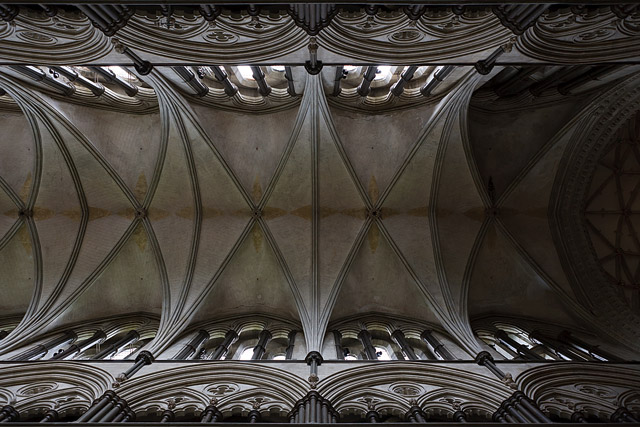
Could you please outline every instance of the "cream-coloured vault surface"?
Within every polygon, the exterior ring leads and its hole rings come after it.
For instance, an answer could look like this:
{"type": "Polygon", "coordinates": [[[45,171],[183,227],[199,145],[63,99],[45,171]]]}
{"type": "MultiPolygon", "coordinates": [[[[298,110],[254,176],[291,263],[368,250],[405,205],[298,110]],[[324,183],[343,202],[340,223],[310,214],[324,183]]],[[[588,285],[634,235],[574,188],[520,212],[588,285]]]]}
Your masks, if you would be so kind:
{"type": "Polygon", "coordinates": [[[266,314],[302,323],[307,350],[322,350],[328,323],[345,317],[376,312],[413,318],[446,330],[470,358],[482,350],[469,319],[489,315],[522,317],[596,331],[637,350],[637,314],[621,298],[595,314],[575,292],[580,286],[562,264],[548,211],[554,200],[554,178],[569,143],[584,134],[593,116],[624,97],[638,97],[637,74],[632,71],[571,98],[552,94],[535,99],[528,95],[498,98],[484,85],[502,70],[483,76],[472,67],[459,67],[437,96],[396,109],[386,106],[379,110],[344,97],[328,97],[325,90],[335,71],[330,67],[315,77],[296,67],[296,97],[274,88],[274,94],[250,105],[240,94],[220,104],[218,92],[199,98],[187,95],[173,69],[160,67],[139,78],[144,84],[132,98],[107,90],[98,103],[84,87],[67,99],[31,83],[13,67],[0,68],[0,86],[3,90],[0,150],[0,254],[3,316],[21,319],[14,331],[0,342],[0,354],[12,353],[41,333],[91,319],[142,312],[160,316],[157,335],[145,349],[158,355],[192,324],[233,315],[266,314]],[[610,320],[612,311],[627,317],[623,323],[610,320]]]}

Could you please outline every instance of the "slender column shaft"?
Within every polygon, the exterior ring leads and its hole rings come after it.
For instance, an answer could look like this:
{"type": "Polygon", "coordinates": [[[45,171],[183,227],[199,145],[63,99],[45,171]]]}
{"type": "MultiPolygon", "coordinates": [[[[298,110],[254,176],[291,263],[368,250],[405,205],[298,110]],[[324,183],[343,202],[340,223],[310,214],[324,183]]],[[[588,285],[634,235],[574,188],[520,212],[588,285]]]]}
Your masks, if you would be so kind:
{"type": "Polygon", "coordinates": [[[112,420],[117,417],[117,415],[124,411],[126,406],[126,401],[123,400],[125,399],[119,398],[116,402],[112,409],[106,413],[103,417],[97,420],[99,422],[108,422],[112,420]]]}
{"type": "Polygon", "coordinates": [[[567,342],[571,345],[580,349],[585,349],[590,353],[601,357],[611,362],[623,362],[622,359],[608,352],[603,350],[596,346],[591,345],[577,338],[567,331],[563,331],[558,337],[562,342],[567,342]]]}
{"type": "Polygon", "coordinates": [[[162,413],[162,417],[160,423],[168,423],[174,420],[175,419],[175,415],[174,412],[168,409],[162,413]]]}
{"type": "Polygon", "coordinates": [[[399,96],[403,93],[405,86],[413,77],[415,72],[418,68],[418,66],[409,66],[401,75],[400,79],[391,87],[390,92],[395,96],[399,96]]]}
{"type": "Polygon", "coordinates": [[[195,74],[188,68],[183,66],[177,66],[171,68],[195,91],[195,95],[199,97],[205,97],[209,92],[209,88],[197,78],[195,74]]]}
{"type": "Polygon", "coordinates": [[[378,412],[374,410],[369,410],[365,415],[365,419],[370,423],[376,423],[380,422],[380,416],[378,412]]]}
{"type": "Polygon", "coordinates": [[[528,335],[533,339],[541,343],[545,346],[553,350],[558,354],[571,360],[588,361],[593,361],[594,359],[589,354],[566,345],[564,340],[556,340],[543,334],[538,331],[533,331],[528,335]]]}
{"type": "Polygon", "coordinates": [[[256,423],[260,421],[260,413],[258,410],[254,409],[255,410],[251,410],[248,415],[249,421],[249,423],[256,423]]]}
{"type": "Polygon", "coordinates": [[[454,411],[453,417],[454,421],[461,423],[465,423],[467,422],[466,415],[463,411],[459,410],[455,412],[454,411]]]}
{"type": "Polygon", "coordinates": [[[57,421],[59,416],[58,412],[52,409],[48,411],[40,422],[40,423],[53,422],[57,421]]]}
{"type": "Polygon", "coordinates": [[[372,343],[370,331],[364,329],[359,332],[358,337],[363,344],[364,350],[366,355],[369,360],[377,360],[376,350],[372,343]]]}
{"type": "Polygon", "coordinates": [[[571,417],[571,419],[570,419],[572,423],[586,423],[588,422],[584,416],[585,415],[580,412],[574,412],[571,417]]]}
{"type": "Polygon", "coordinates": [[[435,89],[455,68],[455,66],[449,65],[441,67],[438,71],[433,74],[433,78],[426,84],[420,89],[421,94],[426,97],[430,97],[435,89]]]}
{"type": "Polygon", "coordinates": [[[341,344],[342,340],[342,334],[338,331],[333,329],[332,333],[333,333],[336,352],[336,358],[339,360],[344,360],[345,357],[343,348],[341,344]]]}
{"type": "Polygon", "coordinates": [[[310,397],[309,401],[310,413],[309,417],[311,423],[316,423],[317,421],[317,413],[316,409],[317,397],[315,394],[311,394],[310,397]]]}
{"type": "Polygon", "coordinates": [[[52,356],[51,360],[61,360],[71,356],[77,353],[81,352],[102,340],[106,339],[106,334],[102,330],[98,330],[89,338],[77,344],[73,344],[62,352],[52,356]]]}
{"type": "Polygon", "coordinates": [[[529,423],[529,420],[526,419],[512,404],[508,403],[505,406],[506,411],[515,419],[519,421],[517,422],[524,423],[529,423]]]}
{"type": "Polygon", "coordinates": [[[482,351],[477,355],[475,360],[479,365],[487,367],[495,376],[502,380],[505,376],[504,372],[501,371],[495,364],[491,355],[487,351],[482,351]]]}
{"type": "Polygon", "coordinates": [[[34,80],[42,83],[54,89],[62,92],[66,96],[70,96],[74,94],[76,89],[74,85],[61,82],[53,78],[43,71],[36,67],[19,65],[11,65],[10,67],[16,71],[34,80]]]}
{"type": "Polygon", "coordinates": [[[419,357],[415,353],[413,349],[407,340],[403,332],[399,330],[395,330],[391,336],[401,348],[403,353],[411,360],[419,360],[419,357]]]}
{"type": "Polygon", "coordinates": [[[124,90],[127,95],[131,97],[135,96],[138,92],[138,87],[124,80],[119,77],[112,71],[103,67],[95,66],[90,67],[90,69],[104,78],[108,82],[112,83],[118,86],[124,90]]]}
{"type": "Polygon", "coordinates": [[[112,397],[107,398],[105,404],[94,416],[87,420],[87,422],[96,422],[104,418],[106,414],[112,410],[118,399],[119,398],[115,395],[112,397]]]}
{"type": "Polygon", "coordinates": [[[259,66],[251,66],[252,73],[255,80],[258,86],[258,91],[261,95],[266,97],[270,94],[272,90],[270,86],[266,82],[264,73],[262,71],[259,66]]]}
{"type": "Polygon", "coordinates": [[[483,75],[489,74],[493,68],[497,60],[505,51],[503,47],[499,47],[488,57],[486,59],[478,61],[475,65],[476,70],[483,75]]]}
{"type": "Polygon", "coordinates": [[[68,341],[72,342],[77,339],[77,335],[72,331],[67,331],[62,334],[42,344],[40,344],[22,353],[11,358],[10,360],[20,361],[33,359],[38,356],[42,356],[46,355],[49,350],[58,346],[68,341]]]}
{"type": "Polygon", "coordinates": [[[98,353],[91,358],[97,360],[106,358],[111,356],[127,345],[136,341],[139,339],[139,335],[137,331],[131,330],[124,336],[118,341],[103,349],[98,353]]]}
{"type": "Polygon", "coordinates": [[[329,410],[328,403],[324,400],[322,401],[321,410],[321,422],[323,423],[327,423],[330,421],[329,418],[329,410]]]}
{"type": "Polygon", "coordinates": [[[357,89],[357,93],[361,96],[364,97],[368,96],[371,90],[370,85],[375,77],[377,70],[377,65],[372,65],[367,68],[364,75],[363,80],[357,89]]]}
{"type": "Polygon", "coordinates": [[[289,66],[285,66],[285,77],[287,80],[287,91],[289,95],[293,97],[297,96],[296,92],[295,91],[294,81],[291,67],[289,66]]]}
{"type": "Polygon", "coordinates": [[[432,330],[426,330],[421,334],[421,338],[426,342],[432,347],[434,352],[438,355],[444,360],[457,360],[446,348],[433,334],[432,330]]]}
{"type": "Polygon", "coordinates": [[[224,341],[218,346],[210,358],[212,360],[218,360],[222,357],[228,352],[229,348],[238,337],[238,335],[235,331],[231,330],[225,334],[224,341]]]}
{"type": "Polygon", "coordinates": [[[99,398],[94,401],[93,405],[89,408],[87,412],[80,416],[77,421],[79,422],[83,422],[87,421],[91,418],[109,403],[110,399],[116,396],[114,391],[108,390],[99,398]]]}
{"type": "Polygon", "coordinates": [[[341,92],[341,80],[345,77],[344,70],[344,66],[337,66],[336,69],[334,80],[334,84],[332,94],[332,96],[339,96],[341,92]]]}
{"type": "Polygon", "coordinates": [[[532,414],[538,422],[547,423],[552,423],[552,421],[542,412],[538,406],[525,395],[521,392],[516,392],[515,395],[518,402],[532,414]]]}
{"type": "Polygon", "coordinates": [[[79,74],[76,71],[69,67],[63,66],[53,66],[49,67],[56,72],[65,76],[69,80],[73,82],[81,85],[89,89],[95,96],[99,96],[103,94],[105,90],[104,86],[98,83],[94,83],[94,82],[79,74]]]}
{"type": "Polygon", "coordinates": [[[530,423],[538,423],[539,421],[529,410],[518,402],[516,401],[514,404],[514,408],[530,423]]]}
{"type": "Polygon", "coordinates": [[[287,360],[291,360],[293,355],[293,351],[295,346],[295,340],[297,333],[297,331],[291,331],[288,335],[288,344],[285,355],[285,359],[287,360]]]}
{"type": "Polygon", "coordinates": [[[238,88],[230,81],[226,72],[222,70],[220,66],[212,66],[211,68],[213,72],[216,79],[224,86],[224,90],[228,97],[232,97],[238,92],[238,88]]]}
{"type": "Polygon", "coordinates": [[[183,349],[176,354],[172,359],[175,360],[186,360],[191,356],[196,353],[200,345],[204,343],[210,337],[208,332],[204,330],[199,330],[197,334],[186,344],[183,349]]]}
{"type": "Polygon", "coordinates": [[[270,332],[266,329],[262,330],[259,336],[258,342],[254,349],[254,351],[252,356],[252,360],[260,360],[264,354],[266,350],[267,343],[271,340],[272,336],[270,332]]]}
{"type": "Polygon", "coordinates": [[[142,351],[137,357],[133,366],[123,373],[125,378],[130,378],[144,366],[153,363],[153,357],[150,353],[146,351],[142,351]]]}
{"type": "Polygon", "coordinates": [[[520,355],[524,357],[529,360],[544,360],[544,358],[535,353],[525,346],[517,342],[510,337],[509,337],[507,333],[501,330],[497,330],[495,334],[496,339],[506,345],[510,347],[520,355]]]}

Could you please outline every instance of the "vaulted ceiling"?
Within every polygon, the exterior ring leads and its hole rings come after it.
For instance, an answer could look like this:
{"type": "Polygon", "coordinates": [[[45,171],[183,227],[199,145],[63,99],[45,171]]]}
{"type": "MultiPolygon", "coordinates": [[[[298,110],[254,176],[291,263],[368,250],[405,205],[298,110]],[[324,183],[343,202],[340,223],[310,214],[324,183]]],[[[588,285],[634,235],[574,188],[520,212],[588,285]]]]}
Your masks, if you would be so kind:
{"type": "MultiPolygon", "coordinates": [[[[76,81],[73,95],[63,97],[49,76],[36,83],[25,67],[0,66],[0,154],[0,315],[22,320],[0,346],[3,355],[28,342],[35,334],[95,318],[141,312],[160,315],[160,328],[148,351],[157,355],[191,324],[232,315],[262,313],[301,322],[308,350],[320,350],[329,323],[354,314],[378,313],[411,317],[444,328],[471,357],[481,351],[470,320],[487,315],[521,317],[591,329],[638,349],[637,260],[607,264],[618,247],[635,257],[635,177],[630,153],[621,178],[607,178],[621,155],[612,141],[616,134],[637,142],[637,122],[632,117],[640,102],[638,66],[572,68],[537,65],[533,68],[498,65],[481,74],[482,67],[458,66],[433,95],[420,96],[421,85],[433,81],[439,68],[430,67],[397,97],[389,92],[413,58],[400,63],[384,82],[374,82],[369,97],[357,92],[367,67],[348,76],[335,96],[336,67],[326,65],[318,75],[308,74],[302,66],[291,66],[291,80],[267,75],[273,91],[261,97],[257,82],[249,82],[231,97],[219,82],[202,75],[209,88],[200,98],[181,73],[206,71],[156,65],[148,75],[137,73],[137,94],[128,97],[111,85],[99,96],[76,81]],[[587,197],[575,189],[576,204],[563,193],[585,168],[575,160],[595,134],[599,145],[581,156],[600,159],[601,169],[581,175],[589,184],[590,203],[599,208],[631,212],[609,217],[576,207],[587,197]],[[587,283],[572,267],[577,257],[624,282],[624,289],[608,281],[607,304],[600,304],[590,289],[603,283],[587,283]],[[572,229],[561,222],[575,217],[584,229],[572,229]],[[594,241],[574,250],[572,244],[586,236],[594,241]],[[616,244],[620,232],[633,232],[616,244]]],[[[125,39],[144,16],[137,14],[118,36],[125,39]]],[[[328,38],[350,14],[337,14],[328,38]]],[[[482,21],[498,18],[480,13],[461,18],[482,21]]],[[[506,32],[503,26],[482,24],[483,31],[506,32]]],[[[235,84],[243,83],[235,68],[226,67],[235,84]]],[[[17,46],[15,39],[0,36],[0,46],[17,46]]],[[[373,22],[395,19],[391,13],[374,15],[373,22]]],[[[496,47],[486,41],[482,50],[490,53],[496,47]]],[[[466,56],[471,65],[486,56],[466,56]]],[[[595,14],[603,21],[612,11],[595,14]]],[[[525,37],[516,44],[522,54],[525,37]]],[[[16,17],[20,27],[30,20],[16,17]]],[[[554,20],[553,12],[540,19],[554,20]]]]}

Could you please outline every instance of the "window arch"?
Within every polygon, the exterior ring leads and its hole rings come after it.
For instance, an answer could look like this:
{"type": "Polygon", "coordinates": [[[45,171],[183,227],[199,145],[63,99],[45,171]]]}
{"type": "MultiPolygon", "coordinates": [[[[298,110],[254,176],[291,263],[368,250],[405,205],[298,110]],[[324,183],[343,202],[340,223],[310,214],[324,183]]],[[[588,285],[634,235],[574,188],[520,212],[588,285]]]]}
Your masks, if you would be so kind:
{"type": "Polygon", "coordinates": [[[620,357],[584,340],[576,334],[564,329],[555,326],[543,325],[527,325],[526,329],[506,322],[496,321],[487,323],[480,329],[476,329],[477,336],[504,358],[508,360],[522,360],[595,361],[621,361],[620,357]]]}

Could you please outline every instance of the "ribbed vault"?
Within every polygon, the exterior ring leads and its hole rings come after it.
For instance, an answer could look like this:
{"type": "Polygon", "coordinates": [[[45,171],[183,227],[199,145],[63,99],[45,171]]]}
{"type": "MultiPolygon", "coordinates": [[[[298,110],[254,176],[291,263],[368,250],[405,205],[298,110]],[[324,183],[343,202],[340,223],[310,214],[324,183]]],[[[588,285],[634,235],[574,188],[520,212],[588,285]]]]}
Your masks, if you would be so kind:
{"type": "Polygon", "coordinates": [[[548,213],[556,176],[566,149],[596,110],[597,92],[558,104],[522,105],[513,112],[513,99],[499,100],[478,89],[488,80],[471,67],[461,69],[442,95],[409,107],[372,112],[366,108],[327,100],[321,75],[296,74],[300,95],[285,104],[267,100],[258,114],[243,107],[218,106],[186,94],[177,87],[172,69],[157,67],[148,76],[138,76],[148,87],[139,88],[144,106],[86,107],[30,86],[10,68],[0,69],[0,85],[23,111],[3,112],[2,130],[16,137],[0,142],[0,259],[5,293],[13,302],[2,313],[25,315],[16,329],[0,343],[0,353],[10,353],[41,332],[70,323],[143,311],[160,315],[159,330],[147,350],[156,355],[169,347],[191,325],[229,316],[258,314],[275,315],[301,323],[308,350],[321,350],[328,322],[345,317],[373,312],[407,316],[442,326],[471,357],[482,349],[471,331],[469,317],[491,314],[518,315],[570,323],[569,311],[604,332],[612,327],[585,309],[557,252],[548,213]]]}

